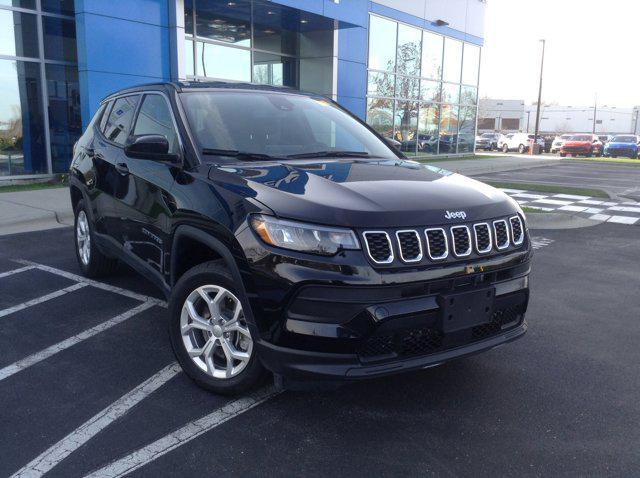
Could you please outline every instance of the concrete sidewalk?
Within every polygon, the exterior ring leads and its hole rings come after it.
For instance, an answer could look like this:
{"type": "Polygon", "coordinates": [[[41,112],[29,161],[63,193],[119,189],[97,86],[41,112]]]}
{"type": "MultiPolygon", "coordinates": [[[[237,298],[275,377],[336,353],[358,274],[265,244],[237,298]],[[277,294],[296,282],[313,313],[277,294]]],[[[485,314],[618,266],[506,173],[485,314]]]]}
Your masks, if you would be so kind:
{"type": "Polygon", "coordinates": [[[0,193],[0,236],[16,233],[34,231],[73,225],[74,221],[68,188],[52,188],[39,190],[5,193],[0,193]]]}

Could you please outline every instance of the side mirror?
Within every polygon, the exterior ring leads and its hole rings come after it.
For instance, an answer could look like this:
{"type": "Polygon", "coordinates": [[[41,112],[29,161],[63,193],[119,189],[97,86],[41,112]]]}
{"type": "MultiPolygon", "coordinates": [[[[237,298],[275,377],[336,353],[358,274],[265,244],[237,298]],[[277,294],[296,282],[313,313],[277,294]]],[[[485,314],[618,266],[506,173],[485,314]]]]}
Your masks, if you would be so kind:
{"type": "Polygon", "coordinates": [[[127,143],[124,150],[126,155],[131,158],[169,162],[174,163],[178,161],[178,155],[169,153],[169,143],[166,137],[162,135],[142,135],[138,136],[132,136],[127,143]]]}

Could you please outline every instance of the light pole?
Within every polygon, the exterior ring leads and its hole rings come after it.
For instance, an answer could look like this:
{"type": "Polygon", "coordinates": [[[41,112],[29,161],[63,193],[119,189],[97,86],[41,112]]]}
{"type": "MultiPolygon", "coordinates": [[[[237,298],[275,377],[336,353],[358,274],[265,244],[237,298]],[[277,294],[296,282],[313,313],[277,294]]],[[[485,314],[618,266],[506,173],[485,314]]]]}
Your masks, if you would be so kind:
{"type": "Polygon", "coordinates": [[[539,126],[541,106],[542,85],[543,81],[544,62],[545,54],[546,40],[541,38],[542,45],[542,49],[541,66],[540,73],[539,90],[537,107],[535,128],[534,139],[534,147],[537,143],[539,131],[539,126]]]}

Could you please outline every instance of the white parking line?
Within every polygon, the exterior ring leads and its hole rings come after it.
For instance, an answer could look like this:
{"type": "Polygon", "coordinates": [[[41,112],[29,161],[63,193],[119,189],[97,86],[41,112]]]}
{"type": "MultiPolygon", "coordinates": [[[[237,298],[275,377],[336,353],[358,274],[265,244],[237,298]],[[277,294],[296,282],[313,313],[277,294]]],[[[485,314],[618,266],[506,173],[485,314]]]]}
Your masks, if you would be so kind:
{"type": "Polygon", "coordinates": [[[55,444],[14,474],[11,478],[40,477],[46,473],[104,429],[178,374],[181,370],[178,364],[174,362],[161,370],[91,418],[71,433],[55,444]]]}
{"type": "Polygon", "coordinates": [[[268,400],[279,393],[274,387],[267,387],[249,396],[235,400],[199,419],[188,423],[183,427],[104,467],[89,474],[86,478],[120,477],[132,472],[190,441],[268,400]]]}
{"type": "Polygon", "coordinates": [[[15,374],[72,346],[125,321],[139,313],[152,307],[158,305],[154,302],[145,302],[132,309],[73,336],[5,367],[0,370],[0,381],[1,381],[15,374]]]}
{"type": "Polygon", "coordinates": [[[125,296],[138,300],[152,302],[162,307],[166,308],[167,304],[163,301],[152,297],[130,291],[129,290],[114,286],[90,279],[62,270],[49,266],[44,265],[26,260],[19,259],[14,261],[25,265],[32,266],[38,269],[58,275],[74,281],[84,283],[91,286],[116,293],[125,296]]]}
{"type": "Polygon", "coordinates": [[[34,269],[36,267],[34,266],[27,266],[1,273],[0,274],[0,279],[6,277],[19,273],[34,269]]]}
{"type": "Polygon", "coordinates": [[[0,318],[1,318],[27,308],[50,300],[61,296],[87,286],[87,284],[83,283],[77,283],[68,287],[45,295],[40,297],[11,307],[6,309],[0,310],[0,318]]]}

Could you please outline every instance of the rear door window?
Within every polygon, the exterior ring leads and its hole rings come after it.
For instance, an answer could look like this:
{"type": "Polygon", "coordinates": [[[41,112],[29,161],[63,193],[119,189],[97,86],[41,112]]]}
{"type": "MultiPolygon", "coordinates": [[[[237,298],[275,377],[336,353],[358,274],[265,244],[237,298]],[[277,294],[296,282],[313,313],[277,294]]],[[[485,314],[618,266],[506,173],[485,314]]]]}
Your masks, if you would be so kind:
{"type": "Polygon", "coordinates": [[[123,146],[127,137],[139,98],[139,95],[134,95],[118,98],[115,102],[110,112],[104,132],[105,137],[110,141],[123,146]]]}

